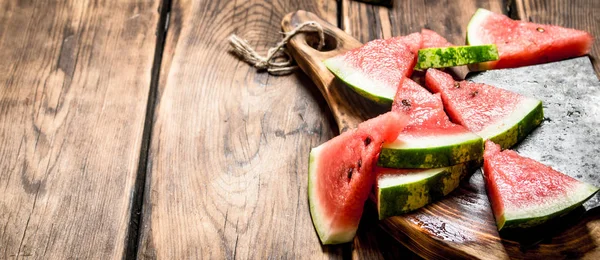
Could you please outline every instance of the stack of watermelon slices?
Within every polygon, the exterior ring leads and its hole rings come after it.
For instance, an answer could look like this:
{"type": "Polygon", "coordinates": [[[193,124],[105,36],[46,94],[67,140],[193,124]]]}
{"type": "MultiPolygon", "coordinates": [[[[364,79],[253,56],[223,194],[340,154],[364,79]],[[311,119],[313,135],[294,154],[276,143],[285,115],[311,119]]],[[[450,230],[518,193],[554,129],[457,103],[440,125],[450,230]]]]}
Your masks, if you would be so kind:
{"type": "Polygon", "coordinates": [[[451,122],[446,114],[439,94],[434,95],[410,79],[404,78],[400,84],[391,110],[410,116],[408,125],[395,141],[384,143],[378,162],[378,166],[401,169],[406,168],[433,168],[451,166],[480,158],[482,154],[482,138],[473,133],[464,127],[451,122]]]}
{"type": "MultiPolygon", "coordinates": [[[[373,186],[380,219],[414,210],[442,197],[452,191],[473,165],[480,165],[482,157],[482,140],[487,140],[484,158],[486,184],[499,229],[510,227],[529,227],[566,213],[596,193],[598,189],[557,172],[548,167],[510,151],[500,152],[501,148],[491,141],[500,143],[502,148],[508,148],[520,141],[541,123],[543,116],[541,101],[526,97],[491,86],[464,81],[458,82],[442,71],[429,68],[425,76],[426,86],[433,94],[410,79],[419,51],[424,48],[444,48],[452,45],[435,32],[424,29],[419,33],[383,40],[375,40],[342,55],[324,61],[329,70],[354,90],[365,97],[381,103],[392,103],[392,111],[362,124],[356,129],[335,138],[311,151],[309,171],[309,202],[314,225],[323,244],[350,242],[356,232],[365,201],[373,186]],[[524,195],[515,189],[514,181],[529,181],[553,192],[524,195]],[[546,203],[528,203],[534,195],[546,203]],[[527,173],[534,169],[537,175],[527,173]],[[444,110],[456,124],[450,121],[444,110]]],[[[499,46],[500,61],[476,65],[480,68],[495,68],[505,66],[519,66],[580,55],[589,51],[586,37],[578,35],[576,41],[561,37],[558,49],[578,47],[576,51],[541,59],[535,57],[535,51],[525,48],[520,52],[508,51],[507,34],[488,32],[493,25],[488,20],[510,23],[491,14],[479,10],[469,25],[469,42],[473,43],[481,38],[481,43],[505,41],[505,45],[499,46]],[[512,62],[528,55],[529,62],[512,62]],[[487,26],[477,32],[476,27],[487,26]]],[[[549,35],[568,32],[549,26],[545,26],[549,35]]],[[[531,36],[523,29],[519,35],[524,38],[531,36]]],[[[531,27],[530,23],[518,22],[521,27],[531,27]]],[[[546,39],[535,43],[549,43],[546,39]]]]}
{"type": "Polygon", "coordinates": [[[376,168],[377,181],[375,187],[375,197],[380,219],[405,213],[419,208],[446,195],[457,187],[461,179],[466,175],[469,162],[480,158],[482,151],[482,138],[474,134],[464,127],[451,122],[445,112],[440,95],[431,93],[410,79],[404,78],[399,87],[392,108],[393,112],[409,116],[408,124],[395,141],[384,144],[379,159],[378,165],[394,168],[376,168]]]}

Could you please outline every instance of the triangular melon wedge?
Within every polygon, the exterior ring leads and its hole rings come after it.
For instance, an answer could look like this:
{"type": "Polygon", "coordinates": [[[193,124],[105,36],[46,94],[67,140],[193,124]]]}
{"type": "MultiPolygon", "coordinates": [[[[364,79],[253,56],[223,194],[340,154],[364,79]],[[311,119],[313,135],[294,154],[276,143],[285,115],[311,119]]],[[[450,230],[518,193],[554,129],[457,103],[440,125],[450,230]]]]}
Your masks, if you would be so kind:
{"type": "Polygon", "coordinates": [[[309,162],[308,181],[308,200],[313,224],[323,244],[336,244],[352,241],[358,227],[363,210],[363,206],[369,195],[375,180],[372,170],[383,142],[393,140],[405,126],[408,120],[406,116],[393,112],[389,112],[359,124],[358,128],[347,131],[311,150],[309,162]]]}
{"type": "Polygon", "coordinates": [[[481,70],[518,67],[561,60],[584,55],[589,53],[594,38],[588,32],[556,26],[513,20],[506,16],[483,9],[478,9],[471,19],[467,27],[467,41],[469,45],[497,44],[499,54],[499,60],[469,65],[470,70],[481,70]]]}
{"type": "Polygon", "coordinates": [[[447,73],[434,69],[428,69],[426,75],[426,87],[434,93],[440,93],[446,110],[451,119],[464,126],[485,139],[489,139],[499,144],[504,148],[509,148],[522,140],[541,123],[544,117],[542,104],[540,100],[523,96],[519,94],[485,84],[463,81],[457,82],[447,73]]]}
{"type": "Polygon", "coordinates": [[[481,158],[483,147],[483,139],[462,126],[452,123],[444,111],[443,105],[439,94],[432,94],[410,79],[405,78],[399,87],[391,110],[410,116],[408,125],[395,141],[384,143],[378,162],[379,166],[390,168],[436,168],[450,166],[481,158]]]}
{"type": "Polygon", "coordinates": [[[599,189],[589,184],[580,181],[559,172],[541,163],[529,158],[523,157],[511,150],[501,151],[500,146],[490,141],[486,141],[485,147],[483,171],[488,195],[496,221],[498,230],[510,228],[525,228],[538,225],[556,217],[564,215],[582,204],[596,193],[599,189]]]}
{"type": "Polygon", "coordinates": [[[403,77],[409,77],[412,73],[416,58],[416,53],[421,43],[421,37],[419,33],[415,33],[407,36],[385,39],[373,40],[356,49],[347,52],[324,61],[325,66],[338,78],[344,82],[360,95],[375,102],[388,105],[392,103],[398,85],[403,77]]]}

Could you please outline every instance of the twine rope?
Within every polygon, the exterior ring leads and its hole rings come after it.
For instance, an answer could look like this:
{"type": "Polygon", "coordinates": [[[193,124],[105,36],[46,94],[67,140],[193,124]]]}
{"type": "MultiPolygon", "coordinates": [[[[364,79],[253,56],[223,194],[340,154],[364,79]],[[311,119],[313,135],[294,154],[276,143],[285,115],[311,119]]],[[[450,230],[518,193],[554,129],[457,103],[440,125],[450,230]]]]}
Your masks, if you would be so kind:
{"type": "Polygon", "coordinates": [[[320,24],[314,21],[308,21],[297,26],[291,32],[284,33],[284,38],[274,47],[269,49],[266,56],[263,56],[257,53],[249,44],[246,40],[240,38],[234,34],[230,35],[229,40],[230,45],[233,47],[233,52],[245,61],[259,70],[266,70],[269,74],[276,75],[286,75],[291,73],[299,67],[293,64],[294,60],[287,50],[285,45],[288,43],[291,38],[298,34],[306,32],[317,32],[319,36],[319,43],[316,49],[321,50],[325,44],[325,40],[323,28],[320,24]]]}

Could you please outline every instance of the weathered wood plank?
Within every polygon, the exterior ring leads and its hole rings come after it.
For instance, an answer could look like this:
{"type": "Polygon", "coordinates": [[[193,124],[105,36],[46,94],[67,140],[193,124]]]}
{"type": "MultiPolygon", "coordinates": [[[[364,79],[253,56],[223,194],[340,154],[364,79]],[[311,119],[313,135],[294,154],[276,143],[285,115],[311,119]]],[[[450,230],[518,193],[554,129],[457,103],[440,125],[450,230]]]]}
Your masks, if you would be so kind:
{"type": "Polygon", "coordinates": [[[591,55],[596,74],[600,77],[600,63],[598,60],[600,53],[600,20],[600,1],[594,0],[580,0],[576,1],[560,0],[515,0],[517,11],[520,19],[537,23],[550,24],[587,31],[593,35],[595,40],[591,51],[591,55]]]}
{"type": "Polygon", "coordinates": [[[209,259],[239,258],[244,259],[341,257],[344,246],[321,247],[310,217],[307,198],[307,178],[308,156],[310,149],[331,138],[336,131],[328,108],[315,86],[302,72],[283,77],[272,77],[265,73],[260,73],[228,52],[227,36],[235,32],[263,53],[281,39],[280,22],[286,13],[302,9],[318,13],[332,23],[336,22],[336,1],[270,1],[266,0],[232,1],[195,1],[174,1],[164,54],[149,158],[143,215],[143,228],[138,257],[143,258],[184,259],[204,258],[209,259]]]}
{"type": "Polygon", "coordinates": [[[454,44],[464,44],[466,37],[466,25],[477,8],[484,8],[502,13],[505,8],[503,1],[499,0],[474,0],[440,1],[417,0],[413,1],[395,1],[391,8],[383,6],[371,5],[350,0],[343,0],[342,7],[343,16],[342,29],[362,42],[380,38],[386,38],[418,32],[423,28],[434,30],[454,44]]]}
{"type": "Polygon", "coordinates": [[[9,0],[0,2],[0,133],[0,251],[0,259],[33,257],[39,259],[121,259],[125,252],[134,182],[136,176],[153,61],[158,17],[158,1],[53,1],[49,2],[9,0]]]}

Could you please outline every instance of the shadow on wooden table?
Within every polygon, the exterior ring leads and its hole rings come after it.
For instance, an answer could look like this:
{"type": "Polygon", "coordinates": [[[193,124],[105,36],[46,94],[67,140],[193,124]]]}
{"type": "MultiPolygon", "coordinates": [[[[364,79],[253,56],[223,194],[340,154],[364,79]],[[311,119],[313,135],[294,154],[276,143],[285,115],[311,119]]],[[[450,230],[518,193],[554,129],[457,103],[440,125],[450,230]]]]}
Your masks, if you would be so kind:
{"type": "Polygon", "coordinates": [[[393,237],[386,232],[380,227],[376,207],[371,203],[367,203],[361,221],[353,246],[352,255],[352,259],[423,259],[401,244],[393,237]]]}
{"type": "Polygon", "coordinates": [[[583,207],[579,207],[566,215],[539,226],[523,230],[510,230],[499,232],[503,243],[509,256],[544,258],[578,258],[583,257],[586,253],[596,249],[594,241],[587,226],[587,223],[600,220],[600,208],[596,208],[586,212],[583,207]]]}

